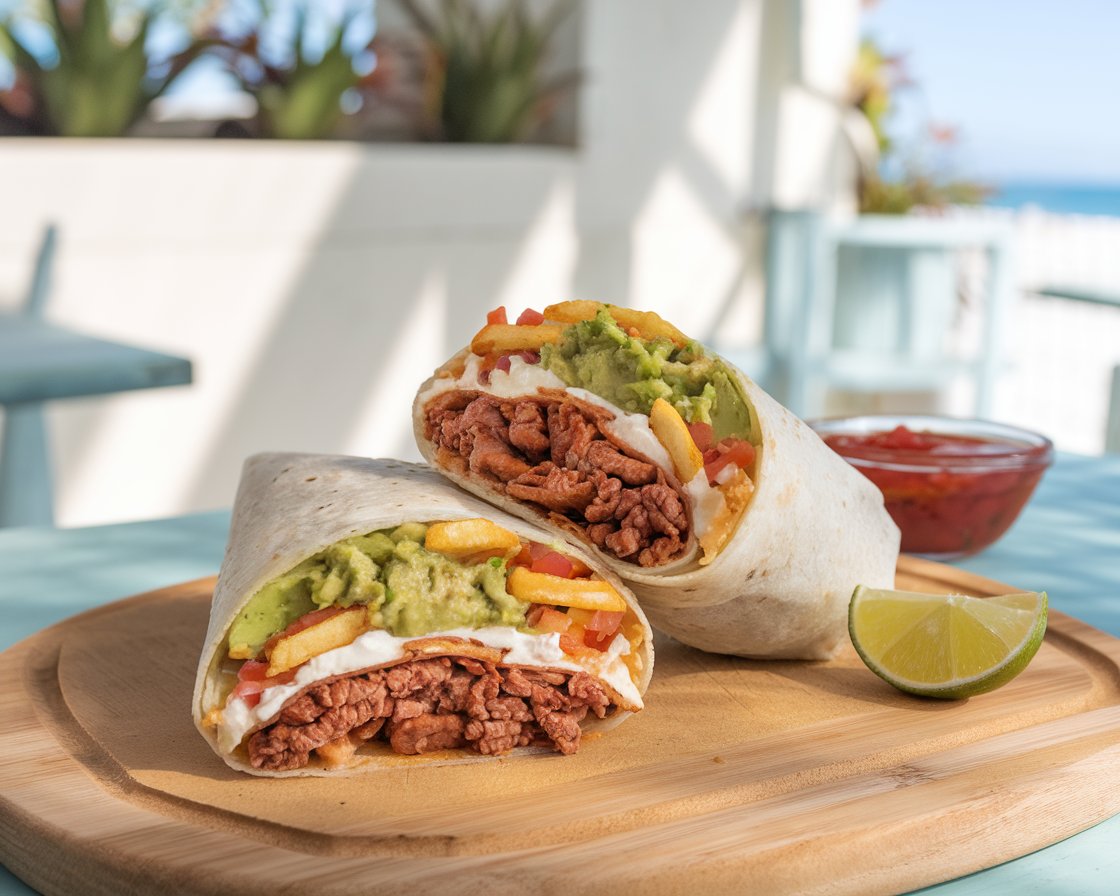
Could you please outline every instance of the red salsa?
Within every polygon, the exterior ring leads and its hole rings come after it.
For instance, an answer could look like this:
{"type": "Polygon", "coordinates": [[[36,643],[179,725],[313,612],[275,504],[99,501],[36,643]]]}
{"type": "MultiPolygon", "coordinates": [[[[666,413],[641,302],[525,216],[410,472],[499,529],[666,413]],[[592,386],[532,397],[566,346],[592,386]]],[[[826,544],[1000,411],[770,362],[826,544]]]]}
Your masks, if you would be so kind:
{"type": "Polygon", "coordinates": [[[861,433],[822,433],[823,440],[876,484],[884,494],[886,508],[902,532],[901,551],[946,557],[975,553],[993,543],[1010,527],[1030,497],[1051,459],[1051,445],[1044,439],[1040,443],[912,430],[900,424],[893,429],[861,433]]]}

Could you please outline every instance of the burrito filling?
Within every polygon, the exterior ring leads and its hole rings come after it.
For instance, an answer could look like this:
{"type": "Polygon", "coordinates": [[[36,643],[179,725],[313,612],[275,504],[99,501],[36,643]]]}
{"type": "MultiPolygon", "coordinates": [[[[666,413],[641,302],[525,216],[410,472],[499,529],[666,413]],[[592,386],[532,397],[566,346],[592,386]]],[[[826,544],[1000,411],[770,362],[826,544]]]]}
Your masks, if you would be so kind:
{"type": "Polygon", "coordinates": [[[496,755],[520,746],[547,746],[566,754],[578,750],[584,719],[640,708],[642,625],[618,592],[583,564],[546,545],[529,542],[485,519],[408,524],[339,541],[259,589],[229,628],[222,670],[226,695],[221,709],[209,715],[223,751],[244,750],[255,769],[288,770],[305,767],[313,758],[329,767],[346,765],[366,743],[385,742],[394,752],[410,754],[460,748],[496,755]]]}
{"type": "Polygon", "coordinates": [[[617,558],[644,567],[659,567],[684,557],[694,534],[702,549],[701,565],[712,561],[729,538],[753,494],[759,433],[753,412],[730,368],[655,315],[588,302],[565,302],[540,312],[526,311],[514,325],[506,324],[504,308],[491,313],[464,360],[456,359],[421,399],[426,433],[441,463],[527,504],[617,558]]]}

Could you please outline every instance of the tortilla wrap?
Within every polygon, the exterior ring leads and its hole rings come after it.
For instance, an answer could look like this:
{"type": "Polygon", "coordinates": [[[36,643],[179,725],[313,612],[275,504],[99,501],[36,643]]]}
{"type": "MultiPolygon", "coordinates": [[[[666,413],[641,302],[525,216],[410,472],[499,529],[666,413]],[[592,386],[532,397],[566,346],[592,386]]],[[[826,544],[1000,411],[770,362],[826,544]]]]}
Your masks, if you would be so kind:
{"type": "MultiPolygon", "coordinates": [[[[199,664],[193,700],[193,713],[196,726],[213,749],[234,769],[264,776],[344,774],[381,768],[488,759],[461,749],[423,755],[397,755],[382,743],[364,746],[346,768],[330,768],[312,755],[308,766],[290,771],[270,771],[251,767],[243,744],[231,750],[221,749],[216,727],[206,718],[222,708],[230,686],[226,639],[228,630],[243,608],[262,587],[340,540],[409,522],[429,522],[484,518],[530,541],[556,544],[554,535],[473,498],[423,466],[399,461],[310,454],[275,453],[251,456],[244,465],[234,507],[228,545],[213,596],[209,624],[199,664]]],[[[640,695],[647,689],[653,666],[652,631],[635,599],[620,579],[589,553],[573,546],[555,545],[566,557],[579,559],[615,588],[633,613],[643,634],[632,685],[640,695]]],[[[363,669],[383,668],[418,658],[466,655],[485,659],[494,649],[456,639],[451,641],[434,636],[416,637],[402,657],[363,669]]],[[[584,732],[610,730],[631,713],[619,708],[602,720],[591,715],[580,725],[584,732]]],[[[538,752],[543,748],[525,747],[514,752],[538,752]]],[[[256,729],[276,719],[279,711],[256,729]]]]}
{"type": "MultiPolygon", "coordinates": [[[[702,561],[693,524],[683,555],[659,566],[645,567],[602,551],[587,537],[584,528],[538,506],[510,496],[499,484],[435,441],[426,414],[444,396],[469,389],[509,402],[559,393],[610,410],[621,422],[613,432],[604,426],[603,435],[628,455],[660,465],[669,484],[675,483],[672,460],[651,430],[642,431],[640,415],[630,414],[585,390],[567,386],[548,371],[532,372],[515,360],[509,376],[494,373],[488,382],[467,383],[478,359],[467,348],[442,367],[419,390],[413,408],[415,438],[425,459],[448,478],[509,512],[541,524],[588,549],[632,587],[653,625],[685,643],[707,651],[759,658],[825,659],[831,655],[846,636],[846,609],[855,586],[893,587],[900,533],[885,509],[879,489],[825,445],[812,429],[777,402],[747,376],[722,359],[749,406],[756,442],[752,495],[719,553],[702,561]]],[[[686,492],[691,522],[696,523],[696,510],[686,492]]]]}

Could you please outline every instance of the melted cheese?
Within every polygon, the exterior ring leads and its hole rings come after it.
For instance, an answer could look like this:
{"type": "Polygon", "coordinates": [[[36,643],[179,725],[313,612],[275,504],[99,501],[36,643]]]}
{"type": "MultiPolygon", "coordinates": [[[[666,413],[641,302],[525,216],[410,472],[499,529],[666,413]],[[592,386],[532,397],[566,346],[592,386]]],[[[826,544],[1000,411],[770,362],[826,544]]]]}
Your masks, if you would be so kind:
{"type": "MultiPolygon", "coordinates": [[[[278,714],[286,702],[305,688],[322,680],[352,673],[399,660],[405,655],[403,644],[418,638],[394,636],[383,630],[375,630],[363,634],[350,644],[320,654],[301,666],[292,682],[264,689],[258,704],[251,707],[241,698],[230,699],[222,712],[217,731],[218,745],[224,752],[232,752],[250,731],[260,727],[278,714]]],[[[486,645],[506,651],[502,663],[587,672],[610,686],[627,702],[638,708],[642,707],[642,699],[624,659],[630,652],[630,642],[620,633],[602,654],[577,661],[561,650],[559,633],[538,634],[521,632],[509,627],[495,627],[477,629],[457,629],[428,633],[424,638],[450,637],[476,640],[486,645]]]]}
{"type": "Polygon", "coordinates": [[[717,476],[717,487],[708,490],[721,496],[718,508],[708,520],[704,531],[699,537],[703,555],[699,562],[702,567],[713,561],[733,532],[754,491],[754,484],[747,472],[732,465],[728,465],[717,476]]]}

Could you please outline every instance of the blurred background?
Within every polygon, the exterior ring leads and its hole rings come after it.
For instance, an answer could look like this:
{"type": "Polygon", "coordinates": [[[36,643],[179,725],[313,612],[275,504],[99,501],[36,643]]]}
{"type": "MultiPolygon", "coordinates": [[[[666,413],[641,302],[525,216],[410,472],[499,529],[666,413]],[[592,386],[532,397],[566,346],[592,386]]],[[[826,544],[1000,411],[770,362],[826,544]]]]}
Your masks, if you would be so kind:
{"type": "Polygon", "coordinates": [[[1043,432],[1068,452],[1120,451],[1120,120],[1112,112],[1120,76],[1120,6],[1103,0],[940,0],[704,0],[533,0],[227,0],[0,0],[0,328],[40,321],[7,344],[3,486],[11,491],[48,477],[54,521],[69,526],[169,515],[230,506],[243,458],[266,449],[415,457],[409,409],[417,386],[501,304],[515,312],[573,297],[654,309],[724,353],[805,418],[854,411],[925,411],[984,416],[1043,432]],[[40,367],[71,344],[64,331],[189,361],[190,374],[20,397],[16,348],[40,367]]]}

